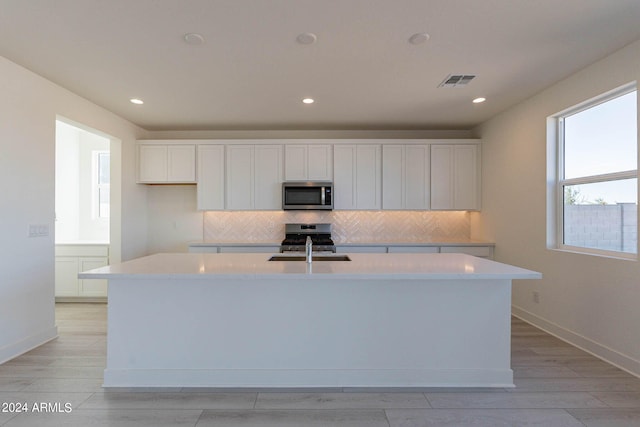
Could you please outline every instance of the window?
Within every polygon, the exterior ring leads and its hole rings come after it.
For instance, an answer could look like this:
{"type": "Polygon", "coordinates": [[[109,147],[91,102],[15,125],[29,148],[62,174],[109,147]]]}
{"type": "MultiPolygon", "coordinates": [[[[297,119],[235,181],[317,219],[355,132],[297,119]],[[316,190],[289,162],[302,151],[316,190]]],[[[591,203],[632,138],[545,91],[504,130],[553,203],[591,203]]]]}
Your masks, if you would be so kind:
{"type": "Polygon", "coordinates": [[[637,253],[638,245],[637,238],[638,222],[637,199],[638,195],[637,148],[637,92],[634,85],[580,105],[554,117],[557,131],[557,176],[555,192],[557,210],[556,247],[595,254],[631,257],[637,253]]]}
{"type": "Polygon", "coordinates": [[[110,153],[107,151],[93,151],[93,179],[94,183],[93,190],[93,206],[94,218],[109,218],[110,214],[110,153]]]}

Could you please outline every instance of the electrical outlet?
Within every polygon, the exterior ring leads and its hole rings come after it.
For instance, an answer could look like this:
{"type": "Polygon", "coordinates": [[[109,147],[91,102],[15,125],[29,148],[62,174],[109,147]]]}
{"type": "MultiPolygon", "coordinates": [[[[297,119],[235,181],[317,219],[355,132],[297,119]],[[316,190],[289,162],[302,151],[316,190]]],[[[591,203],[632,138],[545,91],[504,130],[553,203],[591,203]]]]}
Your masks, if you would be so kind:
{"type": "Polygon", "coordinates": [[[32,238],[39,237],[45,237],[49,236],[49,226],[45,224],[29,224],[28,231],[28,237],[32,238]]]}
{"type": "Polygon", "coordinates": [[[538,291],[533,291],[532,294],[532,298],[533,302],[537,304],[538,303],[540,302],[540,296],[538,291]]]}

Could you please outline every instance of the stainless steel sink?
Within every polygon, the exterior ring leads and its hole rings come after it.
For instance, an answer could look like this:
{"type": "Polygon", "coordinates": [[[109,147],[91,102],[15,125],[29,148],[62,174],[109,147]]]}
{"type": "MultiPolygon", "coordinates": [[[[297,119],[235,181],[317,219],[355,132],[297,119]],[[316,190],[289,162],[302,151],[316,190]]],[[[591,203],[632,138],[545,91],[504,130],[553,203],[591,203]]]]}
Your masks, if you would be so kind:
{"type": "MultiPolygon", "coordinates": [[[[312,259],[313,262],[318,261],[352,261],[347,255],[319,255],[317,256],[313,256],[312,259]]],[[[299,256],[275,255],[268,259],[268,261],[306,261],[306,256],[299,256]]]]}

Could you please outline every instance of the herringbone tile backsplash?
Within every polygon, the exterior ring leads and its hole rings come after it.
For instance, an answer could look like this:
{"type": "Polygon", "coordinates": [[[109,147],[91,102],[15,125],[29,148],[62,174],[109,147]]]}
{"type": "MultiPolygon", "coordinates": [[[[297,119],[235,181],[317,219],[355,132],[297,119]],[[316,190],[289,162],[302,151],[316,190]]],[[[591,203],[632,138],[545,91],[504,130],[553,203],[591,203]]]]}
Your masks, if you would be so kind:
{"type": "Polygon", "coordinates": [[[414,242],[422,242],[450,240],[465,240],[470,238],[470,214],[466,212],[400,211],[332,211],[328,212],[316,211],[234,211],[230,212],[204,212],[204,240],[212,242],[280,242],[284,237],[284,223],[333,223],[332,237],[335,243],[414,242]]]}

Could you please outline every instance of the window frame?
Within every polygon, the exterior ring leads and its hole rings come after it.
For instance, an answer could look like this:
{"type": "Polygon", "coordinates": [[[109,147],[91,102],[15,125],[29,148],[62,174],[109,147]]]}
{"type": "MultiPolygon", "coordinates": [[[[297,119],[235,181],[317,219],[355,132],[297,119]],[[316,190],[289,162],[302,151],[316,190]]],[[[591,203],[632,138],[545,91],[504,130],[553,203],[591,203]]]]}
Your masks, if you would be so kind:
{"type": "MultiPolygon", "coordinates": [[[[91,172],[92,178],[92,219],[100,221],[110,221],[110,211],[108,216],[102,216],[100,206],[100,189],[109,189],[110,194],[110,184],[102,184],[99,182],[100,164],[100,156],[105,155],[109,156],[109,165],[110,163],[110,150],[92,150],[92,168],[91,172]]],[[[109,203],[109,211],[110,209],[110,201],[109,203]]]]}
{"type": "MultiPolygon", "coordinates": [[[[638,174],[638,156],[640,152],[639,140],[636,135],[636,169],[564,179],[565,151],[564,147],[565,141],[564,122],[565,118],[584,111],[610,101],[624,95],[635,92],[637,97],[637,82],[633,82],[610,91],[560,112],[550,117],[551,121],[547,123],[552,130],[555,147],[554,154],[556,159],[550,159],[555,165],[555,173],[553,191],[553,205],[555,205],[555,212],[553,216],[553,226],[556,235],[552,237],[549,247],[553,249],[583,254],[634,260],[638,260],[640,238],[636,244],[636,252],[632,253],[570,245],[564,243],[564,211],[565,195],[564,188],[567,186],[608,182],[629,179],[637,179],[636,205],[639,201],[638,193],[640,189],[640,180],[638,174]]],[[[636,105],[636,116],[639,110],[636,105]]]]}

